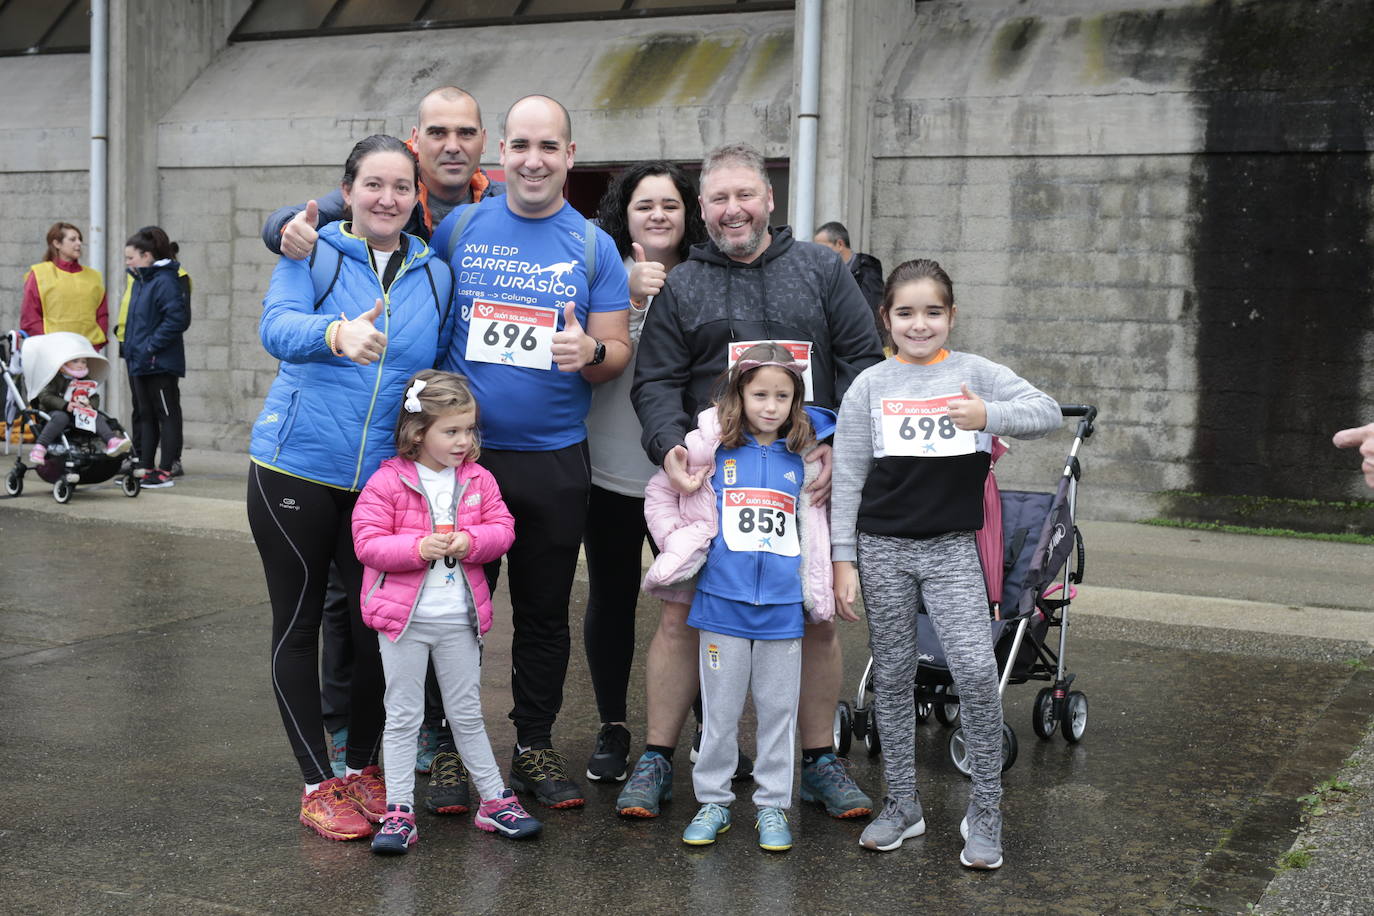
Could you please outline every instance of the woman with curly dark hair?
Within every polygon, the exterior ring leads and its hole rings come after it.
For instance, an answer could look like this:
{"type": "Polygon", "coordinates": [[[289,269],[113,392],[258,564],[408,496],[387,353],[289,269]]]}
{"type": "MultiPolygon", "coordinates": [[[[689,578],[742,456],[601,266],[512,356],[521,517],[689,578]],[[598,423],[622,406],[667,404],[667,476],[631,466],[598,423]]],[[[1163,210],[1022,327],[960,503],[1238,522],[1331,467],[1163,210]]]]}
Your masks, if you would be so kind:
{"type": "MultiPolygon", "coordinates": [[[[630,400],[636,353],[620,377],[595,387],[587,423],[592,470],[589,516],[584,542],[590,585],[584,628],[585,648],[602,725],[586,773],[593,781],[620,782],[626,775],[631,737],[626,725],[626,696],[634,648],[636,607],[642,574],[641,559],[647,532],[644,517],[644,487],[657,469],[647,459],[640,444],[641,428],[630,400]]],[[[679,167],[666,161],[646,161],[630,166],[613,181],[600,202],[599,225],[613,238],[629,272],[631,346],[636,349],[644,319],[670,270],[686,259],[690,247],[706,237],[693,185],[679,167]]]]}

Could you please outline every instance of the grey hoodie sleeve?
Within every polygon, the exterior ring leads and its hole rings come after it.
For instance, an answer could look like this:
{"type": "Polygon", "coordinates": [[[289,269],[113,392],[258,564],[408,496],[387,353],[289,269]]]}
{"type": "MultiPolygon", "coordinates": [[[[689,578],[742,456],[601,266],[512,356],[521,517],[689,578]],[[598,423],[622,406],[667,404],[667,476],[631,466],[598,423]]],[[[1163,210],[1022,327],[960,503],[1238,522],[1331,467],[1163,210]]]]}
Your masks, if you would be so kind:
{"type": "MultiPolygon", "coordinates": [[[[281,255],[280,246],[282,232],[286,224],[298,213],[305,209],[306,203],[283,207],[275,211],[267,218],[262,231],[262,239],[268,250],[277,255],[281,255]]],[[[341,189],[337,188],[322,197],[315,198],[318,209],[318,228],[343,219],[347,211],[341,189]]]]}
{"type": "Polygon", "coordinates": [[[873,461],[872,424],[869,406],[869,384],[862,375],[848,390],[840,410],[832,445],[833,450],[831,534],[832,560],[856,561],[856,526],[861,494],[873,461]]]}
{"type": "Polygon", "coordinates": [[[994,435],[1027,439],[1041,438],[1062,425],[1061,409],[1056,401],[1019,376],[1008,367],[989,362],[989,366],[993,369],[991,393],[973,391],[985,400],[987,415],[985,431],[994,435]]]}
{"type": "Polygon", "coordinates": [[[835,395],[837,403],[842,403],[850,385],[864,369],[881,362],[884,358],[881,341],[874,325],[873,312],[847,266],[835,256],[829,294],[825,298],[835,375],[835,395]]]}
{"type": "Polygon", "coordinates": [[[641,443],[650,461],[661,468],[666,453],[683,442],[693,423],[683,400],[691,377],[691,355],[677,317],[677,305],[670,279],[653,301],[644,321],[637,350],[631,399],[642,427],[641,443]]]}

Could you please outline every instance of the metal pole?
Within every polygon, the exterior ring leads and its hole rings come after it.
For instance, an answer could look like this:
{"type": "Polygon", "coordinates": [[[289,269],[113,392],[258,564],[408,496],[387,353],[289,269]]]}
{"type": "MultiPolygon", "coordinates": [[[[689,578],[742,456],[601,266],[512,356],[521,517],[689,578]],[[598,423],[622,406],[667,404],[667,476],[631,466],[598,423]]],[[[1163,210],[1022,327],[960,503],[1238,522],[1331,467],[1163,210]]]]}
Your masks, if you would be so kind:
{"type": "Polygon", "coordinates": [[[791,180],[796,183],[796,211],[792,218],[794,237],[810,241],[815,231],[816,166],[817,159],[821,46],[821,18],[822,0],[804,0],[803,6],[802,63],[796,156],[791,180]]]}
{"type": "Polygon", "coordinates": [[[106,274],[107,294],[111,283],[105,260],[106,248],[107,116],[108,6],[107,0],[91,0],[91,103],[90,124],[91,134],[89,196],[90,210],[87,263],[106,274]]]}

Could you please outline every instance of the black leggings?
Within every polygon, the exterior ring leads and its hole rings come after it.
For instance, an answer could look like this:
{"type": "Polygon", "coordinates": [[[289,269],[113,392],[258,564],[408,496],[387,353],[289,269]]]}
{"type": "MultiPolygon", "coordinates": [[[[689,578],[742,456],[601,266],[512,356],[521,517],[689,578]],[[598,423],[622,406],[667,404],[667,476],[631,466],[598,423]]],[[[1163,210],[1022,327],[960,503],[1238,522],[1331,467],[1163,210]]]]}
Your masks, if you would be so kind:
{"type": "Polygon", "coordinates": [[[333,777],[326,750],[319,680],[319,641],[323,606],[331,559],[336,564],[347,595],[352,635],[353,665],[350,696],[347,766],[359,769],[377,762],[384,720],[383,701],[384,681],[376,633],[362,623],[359,602],[363,569],[354,552],[350,516],[359,494],[268,470],[255,463],[250,466],[247,503],[250,526],[263,563],[272,608],[271,677],[283,724],[307,785],[333,777]]]}
{"type": "Polygon", "coordinates": [[[627,716],[626,697],[634,654],[636,609],[643,572],[642,555],[644,542],[648,539],[656,554],[644,517],[644,499],[624,495],[593,485],[590,491],[588,515],[583,545],[585,550],[590,587],[583,628],[585,651],[601,722],[624,722],[627,716]]]}
{"type": "Polygon", "coordinates": [[[130,376],[137,419],[136,451],[144,468],[158,467],[170,471],[174,463],[180,460],[183,444],[183,420],[179,397],[179,377],[166,373],[130,376]],[[162,452],[161,460],[154,462],[160,443],[162,452]]]}

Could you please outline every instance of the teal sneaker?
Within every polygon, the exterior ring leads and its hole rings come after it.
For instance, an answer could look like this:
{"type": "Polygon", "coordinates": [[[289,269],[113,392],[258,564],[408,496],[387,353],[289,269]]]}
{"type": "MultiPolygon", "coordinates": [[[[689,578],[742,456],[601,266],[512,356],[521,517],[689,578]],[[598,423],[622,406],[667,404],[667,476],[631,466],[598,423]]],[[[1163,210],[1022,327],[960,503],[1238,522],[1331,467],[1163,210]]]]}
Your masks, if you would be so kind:
{"type": "Polygon", "coordinates": [[[439,734],[436,728],[426,725],[422,725],[418,735],[415,773],[426,774],[431,772],[433,761],[439,747],[439,734]]]}
{"type": "Polygon", "coordinates": [[[636,763],[633,771],[617,800],[617,815],[629,817],[651,818],[659,816],[661,802],[670,801],[672,796],[672,763],[655,751],[646,751],[636,763]]]}
{"type": "Polygon", "coordinates": [[[758,842],[760,847],[768,851],[788,851],[792,846],[792,837],[785,812],[781,808],[765,807],[759,809],[755,826],[758,832],[758,842]]]}
{"type": "Polygon", "coordinates": [[[872,812],[872,801],[857,785],[848,772],[848,760],[830,753],[803,767],[799,797],[805,802],[817,802],[823,805],[828,814],[837,818],[852,818],[866,816],[872,812]]]}
{"type": "Polygon", "coordinates": [[[731,825],[731,814],[729,808],[715,803],[708,803],[703,805],[683,832],[682,840],[685,844],[697,846],[713,844],[719,834],[727,832],[731,825]]]}
{"type": "Polygon", "coordinates": [[[337,778],[344,778],[347,774],[346,764],[348,727],[345,725],[334,731],[326,731],[328,756],[333,775],[337,778]]]}

